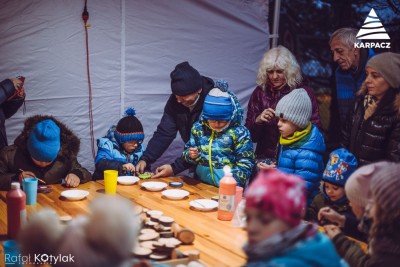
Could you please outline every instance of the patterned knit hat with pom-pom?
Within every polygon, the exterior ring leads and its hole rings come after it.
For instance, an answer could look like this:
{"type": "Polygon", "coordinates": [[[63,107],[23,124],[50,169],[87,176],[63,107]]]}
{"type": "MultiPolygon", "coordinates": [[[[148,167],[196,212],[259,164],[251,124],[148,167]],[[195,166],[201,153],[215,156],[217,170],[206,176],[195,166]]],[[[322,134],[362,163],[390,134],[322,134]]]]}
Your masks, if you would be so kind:
{"type": "Polygon", "coordinates": [[[285,173],[275,169],[270,169],[259,172],[254,182],[251,183],[245,194],[246,198],[246,208],[254,208],[271,213],[276,217],[293,227],[298,225],[303,217],[306,204],[305,190],[304,181],[299,177],[295,175],[285,173]]]}
{"type": "Polygon", "coordinates": [[[141,123],[135,115],[137,114],[133,108],[129,108],[125,111],[124,118],[120,119],[116,127],[115,133],[114,134],[116,139],[120,144],[124,144],[125,142],[132,141],[137,141],[141,143],[142,142],[144,138],[144,134],[143,127],[141,123]]]}
{"type": "Polygon", "coordinates": [[[208,94],[205,99],[203,107],[203,115],[204,119],[209,120],[215,120],[219,121],[224,120],[230,121],[233,114],[233,106],[231,97],[228,92],[228,83],[223,80],[217,80],[215,84],[217,88],[213,88],[208,94]]]}

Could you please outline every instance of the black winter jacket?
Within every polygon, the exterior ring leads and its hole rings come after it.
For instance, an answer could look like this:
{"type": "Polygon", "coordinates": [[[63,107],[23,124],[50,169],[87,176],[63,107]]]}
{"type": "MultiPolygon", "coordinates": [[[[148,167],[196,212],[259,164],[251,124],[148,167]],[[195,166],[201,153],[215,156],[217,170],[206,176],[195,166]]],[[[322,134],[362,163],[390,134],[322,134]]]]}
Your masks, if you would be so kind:
{"type": "MultiPolygon", "coordinates": [[[[157,160],[165,151],[170,145],[175,138],[178,131],[184,143],[186,143],[190,138],[190,134],[193,124],[198,120],[203,108],[205,97],[214,86],[213,80],[207,77],[202,76],[203,81],[202,84],[202,91],[199,99],[192,111],[188,108],[177,102],[175,95],[172,94],[166,104],[162,118],[147,146],[145,151],[140,159],[146,161],[147,165],[151,164],[157,160]]],[[[175,175],[189,168],[191,165],[184,161],[182,157],[178,157],[172,165],[173,171],[175,175]]]]}
{"type": "Polygon", "coordinates": [[[62,123],[51,116],[36,115],[27,119],[24,124],[24,128],[21,134],[15,139],[14,144],[3,148],[0,152],[0,190],[9,190],[12,181],[18,181],[18,176],[21,169],[25,171],[30,171],[34,173],[36,177],[42,179],[48,184],[54,184],[61,183],[63,178],[67,177],[67,174],[72,173],[78,176],[81,184],[91,180],[91,176],[90,172],[81,166],[78,162],[77,157],[80,146],[80,141],[78,137],[62,123]],[[56,159],[48,166],[44,167],[40,167],[34,164],[27,148],[27,140],[31,132],[38,122],[46,119],[52,119],[60,128],[60,149],[56,159]]]}
{"type": "Polygon", "coordinates": [[[5,124],[5,120],[9,118],[16,113],[19,108],[20,108],[24,101],[25,95],[22,97],[15,97],[9,100],[7,99],[14,94],[15,88],[13,82],[9,79],[4,79],[0,84],[0,149],[8,145],[7,140],[5,124]]]}
{"type": "Polygon", "coordinates": [[[346,148],[355,155],[358,160],[360,166],[379,161],[384,160],[396,162],[400,161],[400,89],[396,89],[390,88],[386,93],[378,104],[377,108],[372,116],[364,121],[364,98],[366,94],[366,87],[362,86],[356,98],[353,111],[348,118],[347,122],[342,131],[342,146],[346,148]]]}

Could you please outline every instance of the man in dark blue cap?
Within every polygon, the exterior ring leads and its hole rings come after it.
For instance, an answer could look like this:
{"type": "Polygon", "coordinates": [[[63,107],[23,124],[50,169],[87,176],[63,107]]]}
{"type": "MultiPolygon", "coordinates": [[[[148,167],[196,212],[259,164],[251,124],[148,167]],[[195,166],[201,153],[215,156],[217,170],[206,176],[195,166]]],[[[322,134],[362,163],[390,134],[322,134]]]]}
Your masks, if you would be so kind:
{"type": "MultiPolygon", "coordinates": [[[[184,144],[190,139],[190,133],[192,125],[198,120],[203,108],[204,100],[209,91],[214,87],[214,83],[212,79],[200,75],[198,71],[185,61],[177,65],[170,75],[171,79],[171,87],[172,93],[166,104],[162,118],[139,162],[136,167],[136,172],[143,173],[146,167],[155,162],[164,152],[168,148],[179,132],[184,144]]],[[[156,173],[153,178],[165,177],[175,175],[189,168],[190,164],[186,162],[179,156],[174,163],[162,165],[156,169],[156,173]]]]}

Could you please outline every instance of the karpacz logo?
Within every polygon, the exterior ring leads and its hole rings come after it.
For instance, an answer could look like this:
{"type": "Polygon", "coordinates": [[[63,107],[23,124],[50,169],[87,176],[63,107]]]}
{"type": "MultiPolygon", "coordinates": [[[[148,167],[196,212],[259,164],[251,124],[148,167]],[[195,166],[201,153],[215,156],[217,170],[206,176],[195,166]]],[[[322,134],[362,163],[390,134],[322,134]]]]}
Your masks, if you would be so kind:
{"type": "MultiPolygon", "coordinates": [[[[390,40],[390,38],[373,8],[372,8],[368,15],[358,33],[356,37],[357,39],[368,40],[390,40]]],[[[383,42],[366,41],[354,43],[354,48],[390,48],[391,42],[383,42]]]]}

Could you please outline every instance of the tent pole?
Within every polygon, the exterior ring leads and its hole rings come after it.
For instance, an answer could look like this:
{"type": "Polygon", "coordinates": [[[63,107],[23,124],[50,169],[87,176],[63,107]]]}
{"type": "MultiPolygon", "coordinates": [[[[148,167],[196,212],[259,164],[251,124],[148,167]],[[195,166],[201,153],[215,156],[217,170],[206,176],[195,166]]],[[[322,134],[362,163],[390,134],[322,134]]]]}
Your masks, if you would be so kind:
{"type": "Polygon", "coordinates": [[[270,33],[270,38],[272,39],[272,43],[271,48],[273,48],[277,47],[279,35],[279,24],[280,12],[281,0],[275,0],[274,12],[273,25],[273,31],[271,35],[270,33]]]}

